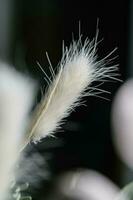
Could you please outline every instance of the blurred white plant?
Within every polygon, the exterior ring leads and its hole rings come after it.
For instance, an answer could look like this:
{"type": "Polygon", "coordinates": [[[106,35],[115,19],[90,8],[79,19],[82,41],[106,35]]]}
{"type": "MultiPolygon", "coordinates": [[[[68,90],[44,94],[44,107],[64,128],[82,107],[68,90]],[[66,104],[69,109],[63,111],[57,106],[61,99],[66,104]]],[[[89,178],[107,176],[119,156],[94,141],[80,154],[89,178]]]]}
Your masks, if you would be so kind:
{"type": "Polygon", "coordinates": [[[23,140],[24,134],[26,128],[26,124],[29,110],[31,108],[33,95],[33,89],[34,85],[30,80],[25,77],[24,77],[17,72],[13,69],[8,67],[7,64],[0,63],[0,200],[4,200],[6,198],[7,194],[7,190],[9,189],[9,185],[14,173],[13,173],[15,165],[19,157],[19,152],[22,140],[23,140]]]}
{"type": "Polygon", "coordinates": [[[129,79],[121,86],[117,93],[113,103],[112,111],[112,115],[113,135],[113,141],[117,152],[121,160],[125,165],[122,166],[121,171],[121,180],[123,180],[125,184],[129,183],[125,187],[120,193],[116,200],[132,200],[133,198],[133,182],[131,182],[133,178],[133,156],[132,152],[133,146],[133,79],[129,79]]]}
{"type": "Polygon", "coordinates": [[[72,171],[71,171],[59,177],[55,183],[55,192],[51,193],[48,199],[51,200],[63,199],[64,196],[64,199],[87,200],[113,200],[118,194],[120,190],[113,182],[103,175],[95,171],[91,170],[79,169],[80,170],[72,171]]]}
{"type": "Polygon", "coordinates": [[[117,94],[114,100],[112,112],[112,121],[114,130],[113,134],[113,138],[116,149],[119,155],[122,159],[122,160],[126,165],[132,169],[133,169],[133,156],[132,152],[133,144],[133,79],[129,79],[123,84],[117,93],[117,94]]]}

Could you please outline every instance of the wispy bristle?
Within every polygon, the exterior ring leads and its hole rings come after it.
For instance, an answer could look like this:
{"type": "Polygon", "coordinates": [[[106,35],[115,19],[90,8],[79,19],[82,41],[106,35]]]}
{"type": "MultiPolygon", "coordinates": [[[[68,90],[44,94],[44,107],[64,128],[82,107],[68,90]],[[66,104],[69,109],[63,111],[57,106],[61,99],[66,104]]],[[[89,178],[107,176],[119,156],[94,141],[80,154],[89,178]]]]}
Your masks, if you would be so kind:
{"type": "Polygon", "coordinates": [[[81,37],[78,42],[73,41],[69,48],[65,49],[60,63],[58,69],[58,73],[50,84],[48,89],[41,102],[37,107],[33,116],[30,128],[30,133],[28,134],[28,138],[25,145],[32,140],[34,142],[38,141],[42,138],[52,134],[57,129],[64,118],[67,117],[70,112],[76,105],[80,103],[81,98],[86,94],[89,95],[88,89],[93,81],[102,81],[109,78],[116,79],[116,72],[117,66],[106,67],[106,59],[109,55],[100,61],[97,60],[96,49],[96,42],[94,39],[91,43],[87,38],[82,46],[81,37]]]}

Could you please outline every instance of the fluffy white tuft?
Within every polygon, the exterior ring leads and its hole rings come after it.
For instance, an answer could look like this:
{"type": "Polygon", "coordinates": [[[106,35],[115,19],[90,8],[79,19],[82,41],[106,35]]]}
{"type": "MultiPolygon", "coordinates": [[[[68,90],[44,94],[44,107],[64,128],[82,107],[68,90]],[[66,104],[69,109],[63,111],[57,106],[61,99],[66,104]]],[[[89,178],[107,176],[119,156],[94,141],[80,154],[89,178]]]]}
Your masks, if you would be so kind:
{"type": "Polygon", "coordinates": [[[13,175],[13,170],[19,155],[19,150],[24,134],[26,126],[26,122],[28,113],[31,106],[33,95],[33,85],[32,85],[30,80],[25,78],[13,69],[8,66],[7,65],[7,64],[0,63],[0,200],[4,200],[6,197],[8,193],[9,185],[13,175]]]}
{"type": "Polygon", "coordinates": [[[109,67],[105,68],[106,59],[110,54],[100,61],[97,61],[96,48],[96,41],[89,42],[88,39],[84,42],[84,45],[81,44],[81,39],[76,43],[74,40],[69,49],[66,47],[65,51],[63,51],[63,56],[58,68],[59,69],[57,74],[49,85],[48,89],[41,102],[37,107],[33,116],[30,128],[30,133],[28,134],[28,138],[25,145],[32,140],[32,141],[36,142],[45,137],[53,133],[59,126],[64,118],[67,117],[70,112],[80,102],[81,98],[85,95],[90,95],[90,91],[88,90],[92,82],[106,79],[110,77],[115,79],[114,75],[114,71],[116,71],[116,66],[109,67]]]}

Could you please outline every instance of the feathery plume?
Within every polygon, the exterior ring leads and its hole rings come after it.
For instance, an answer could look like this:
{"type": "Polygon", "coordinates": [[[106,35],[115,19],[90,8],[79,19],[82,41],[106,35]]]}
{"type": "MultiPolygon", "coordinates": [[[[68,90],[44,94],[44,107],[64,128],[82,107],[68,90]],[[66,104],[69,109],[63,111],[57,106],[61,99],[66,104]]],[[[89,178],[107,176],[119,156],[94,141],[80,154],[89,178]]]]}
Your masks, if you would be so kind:
{"type": "MultiPolygon", "coordinates": [[[[114,50],[108,55],[103,59],[97,62],[96,48],[97,38],[90,43],[87,38],[82,46],[81,37],[78,42],[73,41],[69,48],[63,49],[63,56],[60,63],[59,63],[57,76],[54,73],[50,62],[50,68],[52,72],[53,77],[53,81],[47,77],[50,84],[47,91],[42,99],[41,103],[37,107],[34,112],[29,131],[24,147],[31,141],[36,142],[45,137],[54,133],[55,130],[59,127],[62,122],[62,120],[68,116],[75,106],[79,105],[81,98],[86,95],[91,95],[91,90],[89,90],[91,84],[95,81],[103,81],[108,78],[117,79],[115,76],[117,67],[116,65],[109,67],[104,66],[109,62],[106,60],[116,49],[114,50]]],[[[41,66],[39,65],[43,72],[45,73],[41,66]]],[[[101,90],[97,92],[100,93],[103,91],[101,90]]]]}
{"type": "Polygon", "coordinates": [[[25,78],[17,72],[16,73],[15,69],[11,68],[6,64],[2,63],[0,63],[0,200],[4,200],[8,195],[8,190],[11,182],[10,182],[13,177],[11,177],[15,174],[13,173],[15,164],[19,157],[19,151],[20,147],[26,127],[27,116],[30,108],[31,106],[33,95],[33,86],[30,80],[26,78],[25,78]]]}

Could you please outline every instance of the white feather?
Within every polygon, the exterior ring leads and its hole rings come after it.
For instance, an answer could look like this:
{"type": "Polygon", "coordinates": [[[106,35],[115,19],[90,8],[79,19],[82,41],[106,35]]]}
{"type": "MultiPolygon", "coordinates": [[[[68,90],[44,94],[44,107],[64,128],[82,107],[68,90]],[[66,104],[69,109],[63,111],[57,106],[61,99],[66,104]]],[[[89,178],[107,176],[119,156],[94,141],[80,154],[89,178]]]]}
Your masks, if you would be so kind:
{"type": "Polygon", "coordinates": [[[90,41],[86,40],[83,46],[80,39],[77,43],[73,41],[73,42],[69,49],[66,48],[61,61],[58,68],[59,68],[58,72],[54,79],[50,84],[48,89],[41,102],[37,107],[33,115],[33,117],[29,131],[28,138],[25,145],[32,140],[32,141],[36,142],[50,134],[52,134],[59,126],[64,118],[67,117],[70,112],[73,108],[79,104],[80,100],[85,94],[89,95],[91,93],[87,90],[93,81],[97,81],[106,79],[111,76],[113,77],[116,66],[106,68],[105,65],[106,59],[109,55],[100,61],[97,61],[96,50],[96,41],[88,42],[90,41]]]}
{"type": "Polygon", "coordinates": [[[22,140],[24,136],[25,129],[26,127],[27,115],[31,106],[31,104],[33,96],[33,86],[30,80],[22,76],[17,72],[13,69],[8,67],[7,64],[0,63],[0,200],[4,200],[6,198],[8,191],[10,182],[13,175],[13,173],[14,167],[19,156],[19,150],[22,140]]]}

